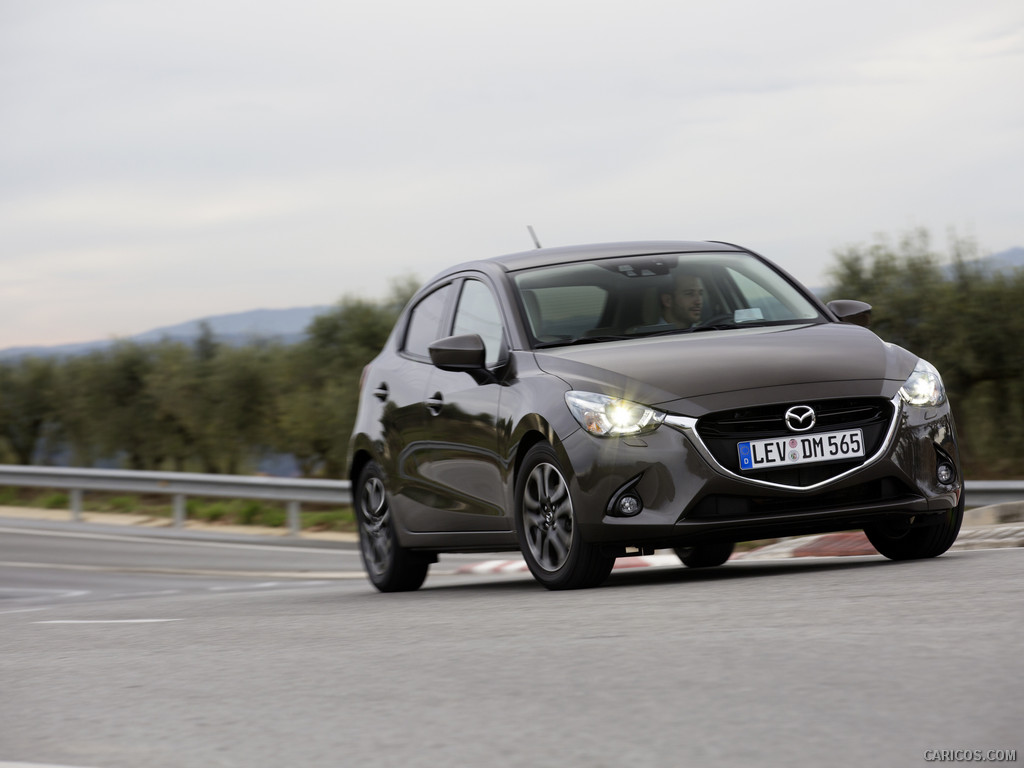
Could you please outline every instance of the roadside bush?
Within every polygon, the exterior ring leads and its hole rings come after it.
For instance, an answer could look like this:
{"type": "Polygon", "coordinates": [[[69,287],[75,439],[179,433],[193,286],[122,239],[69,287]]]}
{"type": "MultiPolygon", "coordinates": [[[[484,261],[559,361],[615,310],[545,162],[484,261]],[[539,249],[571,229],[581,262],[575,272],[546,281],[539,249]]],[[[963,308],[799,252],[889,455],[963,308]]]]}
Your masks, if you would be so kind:
{"type": "Polygon", "coordinates": [[[69,502],[69,496],[65,493],[58,492],[45,495],[41,501],[42,508],[51,509],[68,509],[70,505],[69,502]]]}
{"type": "Polygon", "coordinates": [[[137,496],[130,495],[126,496],[117,496],[110,498],[107,502],[107,507],[113,511],[121,513],[128,513],[137,511],[139,507],[139,499],[137,496]]]}

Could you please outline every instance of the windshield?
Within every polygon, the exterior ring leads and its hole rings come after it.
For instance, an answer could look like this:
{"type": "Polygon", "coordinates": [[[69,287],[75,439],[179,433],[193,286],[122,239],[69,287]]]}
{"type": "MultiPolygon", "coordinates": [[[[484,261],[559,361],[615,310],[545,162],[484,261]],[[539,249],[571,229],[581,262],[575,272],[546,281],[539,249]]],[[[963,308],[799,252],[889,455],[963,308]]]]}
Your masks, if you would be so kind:
{"type": "Polygon", "coordinates": [[[536,347],[634,338],[659,334],[688,333],[756,326],[826,322],[813,303],[769,265],[749,254],[720,252],[614,258],[544,267],[517,272],[513,278],[536,347]]]}

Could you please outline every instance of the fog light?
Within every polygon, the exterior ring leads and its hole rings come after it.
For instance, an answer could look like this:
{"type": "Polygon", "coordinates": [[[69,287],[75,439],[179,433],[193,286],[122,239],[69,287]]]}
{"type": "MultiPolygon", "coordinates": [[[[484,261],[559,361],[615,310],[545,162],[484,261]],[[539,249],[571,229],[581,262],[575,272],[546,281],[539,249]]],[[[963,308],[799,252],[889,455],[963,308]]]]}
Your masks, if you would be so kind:
{"type": "Polygon", "coordinates": [[[642,503],[638,497],[631,495],[623,495],[618,502],[618,513],[622,516],[628,517],[638,515],[642,509],[642,503]]]}
{"type": "Polygon", "coordinates": [[[952,465],[947,463],[940,463],[937,468],[937,477],[940,483],[944,485],[949,485],[954,481],[956,474],[952,465]]]}

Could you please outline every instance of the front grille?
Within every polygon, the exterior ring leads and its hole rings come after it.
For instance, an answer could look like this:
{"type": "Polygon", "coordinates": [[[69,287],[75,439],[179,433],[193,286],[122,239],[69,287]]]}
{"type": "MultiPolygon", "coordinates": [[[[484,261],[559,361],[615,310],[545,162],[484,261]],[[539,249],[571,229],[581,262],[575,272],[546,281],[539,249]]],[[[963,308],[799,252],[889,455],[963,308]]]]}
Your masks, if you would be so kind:
{"type": "Polygon", "coordinates": [[[893,403],[883,398],[847,398],[771,405],[717,412],[705,415],[697,421],[696,431],[717,462],[727,469],[744,477],[792,487],[807,487],[825,481],[856,467],[872,456],[881,448],[893,416],[893,403]],[[751,471],[740,470],[737,444],[742,441],[795,436],[805,437],[823,433],[856,428],[862,429],[865,445],[865,456],[860,458],[751,471]],[[784,415],[789,408],[796,404],[812,406],[816,415],[815,428],[803,433],[793,433],[786,426],[784,415]]]}

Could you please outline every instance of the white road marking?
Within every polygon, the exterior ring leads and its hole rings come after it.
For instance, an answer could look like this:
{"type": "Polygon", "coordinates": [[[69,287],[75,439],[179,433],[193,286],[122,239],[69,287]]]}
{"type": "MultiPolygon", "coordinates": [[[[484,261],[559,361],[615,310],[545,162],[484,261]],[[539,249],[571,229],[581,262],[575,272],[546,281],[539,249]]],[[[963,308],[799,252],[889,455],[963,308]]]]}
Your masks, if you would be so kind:
{"type": "Polygon", "coordinates": [[[227,569],[221,570],[162,567],[104,565],[89,565],[50,563],[40,563],[9,561],[0,561],[0,567],[9,567],[108,573],[137,573],[171,575],[187,575],[217,577],[235,577],[244,578],[261,577],[317,579],[351,579],[364,577],[364,571],[255,571],[227,569]]]}
{"type": "Polygon", "coordinates": [[[32,622],[38,624],[133,624],[160,623],[181,621],[183,619],[125,619],[121,620],[52,620],[32,622]]]}
{"type": "MultiPolygon", "coordinates": [[[[35,602],[48,599],[52,600],[82,597],[91,593],[87,590],[77,590],[42,588],[18,588],[7,588],[3,590],[4,595],[9,597],[14,603],[35,602]]],[[[48,610],[57,606],[55,605],[19,608],[0,611],[1,615],[48,610]]]]}
{"type": "Polygon", "coordinates": [[[280,582],[266,582],[250,585],[237,585],[215,586],[207,588],[211,591],[233,591],[250,590],[272,588],[280,586],[280,582]]]}

